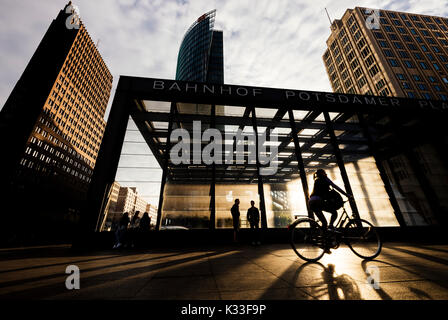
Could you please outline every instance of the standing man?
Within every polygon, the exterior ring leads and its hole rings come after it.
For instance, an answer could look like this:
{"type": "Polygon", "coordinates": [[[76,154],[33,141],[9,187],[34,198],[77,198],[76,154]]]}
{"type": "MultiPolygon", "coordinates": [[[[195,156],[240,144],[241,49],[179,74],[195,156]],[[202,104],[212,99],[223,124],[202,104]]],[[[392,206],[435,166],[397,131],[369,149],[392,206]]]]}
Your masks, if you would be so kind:
{"type": "Polygon", "coordinates": [[[234,238],[233,240],[236,244],[237,240],[237,234],[239,230],[240,224],[239,217],[240,219],[239,204],[240,203],[239,199],[235,199],[235,202],[231,209],[231,212],[233,220],[234,238]]]}
{"type": "Polygon", "coordinates": [[[260,245],[259,232],[259,226],[260,216],[258,208],[257,209],[254,205],[255,203],[252,199],[251,203],[251,207],[248,209],[247,214],[247,221],[249,221],[252,234],[252,245],[260,245]]]}

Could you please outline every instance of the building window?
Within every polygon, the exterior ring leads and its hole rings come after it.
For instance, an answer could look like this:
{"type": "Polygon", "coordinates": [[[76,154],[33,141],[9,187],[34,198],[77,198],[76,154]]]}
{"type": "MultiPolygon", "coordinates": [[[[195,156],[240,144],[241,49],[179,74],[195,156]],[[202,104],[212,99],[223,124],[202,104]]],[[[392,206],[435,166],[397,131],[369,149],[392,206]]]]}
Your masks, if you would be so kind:
{"type": "Polygon", "coordinates": [[[383,96],[387,96],[390,92],[388,88],[386,88],[380,92],[380,95],[383,96]]]}
{"type": "Polygon", "coordinates": [[[423,58],[421,54],[419,53],[414,53],[415,58],[419,60],[423,60],[423,58]]]}
{"type": "Polygon", "coordinates": [[[385,56],[390,57],[394,57],[394,55],[392,51],[390,50],[384,50],[384,52],[385,56]]]}
{"type": "Polygon", "coordinates": [[[359,79],[358,83],[358,87],[361,89],[367,82],[366,83],[366,79],[367,78],[363,77],[359,79]]]}
{"type": "Polygon", "coordinates": [[[390,63],[392,67],[399,67],[399,64],[397,60],[393,59],[389,59],[389,63],[390,63]]]}
{"type": "Polygon", "coordinates": [[[420,62],[420,65],[422,69],[427,70],[428,68],[428,67],[424,62],[420,62]]]}
{"type": "Polygon", "coordinates": [[[422,95],[425,99],[429,100],[432,99],[431,95],[428,93],[423,93],[422,95]]]}
{"type": "Polygon", "coordinates": [[[384,39],[384,37],[383,33],[379,32],[374,32],[375,37],[378,39],[384,39]]]}
{"type": "Polygon", "coordinates": [[[436,59],[434,57],[432,54],[428,53],[427,54],[428,59],[432,61],[436,59]]]}
{"type": "Polygon", "coordinates": [[[390,39],[395,41],[399,40],[396,34],[394,33],[388,33],[390,39]]]}
{"type": "Polygon", "coordinates": [[[439,71],[440,69],[440,68],[437,63],[433,63],[433,65],[436,71],[439,71]]]}
{"type": "Polygon", "coordinates": [[[408,82],[403,82],[403,87],[406,89],[411,89],[411,88],[408,82]]]}
{"type": "Polygon", "coordinates": [[[376,75],[379,71],[378,67],[375,65],[369,70],[369,73],[372,77],[376,75]]]}
{"type": "Polygon", "coordinates": [[[414,64],[410,61],[409,60],[405,60],[403,61],[404,63],[407,67],[408,68],[415,68],[414,64]]]}
{"type": "Polygon", "coordinates": [[[391,18],[395,18],[396,20],[397,16],[396,14],[392,12],[388,12],[389,17],[391,18]]]}
{"type": "Polygon", "coordinates": [[[399,51],[399,53],[400,57],[405,58],[409,58],[409,56],[407,52],[403,51],[399,51]]]}
{"type": "Polygon", "coordinates": [[[403,74],[396,74],[398,79],[401,80],[406,80],[406,76],[403,74]]]}
{"type": "Polygon", "coordinates": [[[415,98],[416,97],[414,92],[407,92],[407,96],[410,98],[415,98]]]}
{"type": "Polygon", "coordinates": [[[423,84],[419,83],[418,85],[417,83],[417,87],[421,90],[427,90],[427,88],[425,84],[423,84]]]}
{"type": "Polygon", "coordinates": [[[415,82],[416,81],[422,81],[420,77],[421,76],[416,75],[412,75],[412,76],[415,82]]]}

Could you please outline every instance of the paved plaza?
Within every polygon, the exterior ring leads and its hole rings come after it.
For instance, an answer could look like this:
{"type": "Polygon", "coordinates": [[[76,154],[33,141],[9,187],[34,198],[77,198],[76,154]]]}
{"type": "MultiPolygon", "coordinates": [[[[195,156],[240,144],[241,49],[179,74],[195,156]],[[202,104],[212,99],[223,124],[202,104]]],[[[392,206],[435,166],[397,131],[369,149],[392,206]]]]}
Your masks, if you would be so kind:
{"type": "Polygon", "coordinates": [[[207,248],[109,250],[84,253],[78,253],[71,250],[69,245],[0,249],[0,299],[148,299],[152,300],[193,299],[207,300],[258,299],[294,299],[298,300],[331,299],[400,300],[406,299],[429,300],[448,299],[448,245],[430,245],[402,243],[386,243],[380,256],[375,261],[365,262],[356,256],[346,247],[342,247],[323,257],[319,263],[306,263],[298,258],[288,244],[272,244],[255,247],[244,245],[211,246],[207,248]],[[65,272],[68,265],[76,265],[80,271],[80,290],[68,290],[65,285],[67,276],[65,272]],[[367,283],[371,270],[378,270],[379,280],[377,289],[367,283]]]}

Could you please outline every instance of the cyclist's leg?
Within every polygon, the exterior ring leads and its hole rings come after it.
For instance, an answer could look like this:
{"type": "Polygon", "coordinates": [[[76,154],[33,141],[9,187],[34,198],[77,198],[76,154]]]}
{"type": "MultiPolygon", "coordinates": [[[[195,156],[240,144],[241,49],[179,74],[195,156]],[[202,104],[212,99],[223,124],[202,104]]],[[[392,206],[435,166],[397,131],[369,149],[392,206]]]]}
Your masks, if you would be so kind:
{"type": "Polygon", "coordinates": [[[334,223],[336,220],[338,216],[337,210],[333,209],[334,208],[329,207],[327,203],[325,203],[322,210],[326,212],[329,212],[331,215],[329,226],[331,228],[335,227],[334,226],[334,223]]]}
{"type": "Polygon", "coordinates": [[[334,224],[335,220],[336,221],[338,214],[336,210],[330,210],[332,211],[327,211],[331,213],[331,216],[329,226],[331,228],[333,228],[334,224]]]}
{"type": "Polygon", "coordinates": [[[321,222],[322,223],[322,227],[325,231],[327,228],[327,222],[325,217],[322,211],[323,203],[323,201],[310,201],[309,204],[310,208],[316,215],[321,222]]]}

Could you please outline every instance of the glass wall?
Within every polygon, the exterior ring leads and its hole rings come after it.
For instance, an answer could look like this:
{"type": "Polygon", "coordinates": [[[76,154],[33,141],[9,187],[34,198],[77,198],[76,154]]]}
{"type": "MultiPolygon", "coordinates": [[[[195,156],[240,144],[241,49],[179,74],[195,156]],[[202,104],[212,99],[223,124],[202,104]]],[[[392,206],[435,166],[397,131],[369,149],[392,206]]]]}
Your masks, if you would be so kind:
{"type": "Polygon", "coordinates": [[[171,150],[169,155],[167,179],[163,194],[162,219],[162,227],[204,228],[209,228],[211,199],[210,194],[210,188],[212,181],[212,167],[204,163],[202,151],[210,141],[204,137],[204,131],[210,128],[211,105],[183,103],[177,103],[171,136],[171,150]]]}
{"type": "MultiPolygon", "coordinates": [[[[110,192],[105,202],[104,213],[99,229],[102,231],[111,231],[115,230],[120,219],[124,213],[128,213],[131,220],[135,214],[135,219],[132,227],[138,226],[139,220],[146,211],[151,219],[150,223],[153,228],[157,220],[157,212],[162,174],[162,169],[156,158],[143,137],[135,121],[129,118],[124,141],[116,174],[115,181],[111,187],[110,192]]],[[[161,103],[155,103],[155,105],[162,107],[161,103]]],[[[155,128],[161,124],[154,123],[155,128]]]]}
{"type": "Polygon", "coordinates": [[[360,217],[371,222],[377,226],[400,226],[395,216],[394,211],[374,158],[368,144],[368,140],[365,135],[359,122],[358,116],[347,113],[345,114],[340,114],[333,120],[335,129],[335,133],[339,148],[341,152],[344,163],[359,213],[360,217]]]}
{"type": "MultiPolygon", "coordinates": [[[[167,160],[165,185],[162,189],[163,200],[161,222],[162,228],[211,228],[210,219],[214,217],[215,228],[232,228],[232,218],[230,211],[236,199],[240,199],[241,228],[249,227],[245,214],[253,199],[262,214],[263,200],[268,228],[285,228],[298,217],[308,215],[303,185],[307,185],[309,197],[313,189],[315,172],[319,169],[324,169],[331,180],[344,190],[350,186],[357,206],[352,207],[348,202],[345,207],[350,215],[355,208],[360,216],[378,226],[399,226],[397,216],[402,214],[406,225],[427,225],[436,223],[433,210],[412,165],[402,152],[393,153],[389,118],[375,115],[366,116],[366,128],[359,120],[358,115],[346,113],[329,113],[330,127],[321,111],[292,110],[294,128],[293,132],[287,107],[270,108],[220,105],[142,101],[142,106],[146,114],[143,118],[135,117],[129,122],[116,179],[119,186],[111,189],[116,198],[124,197],[123,188],[144,200],[147,206],[144,210],[157,213],[161,188],[162,168],[167,160]],[[381,161],[385,175],[381,175],[376,162],[381,161]],[[295,137],[301,151],[299,160],[296,152],[295,137]],[[394,212],[393,204],[395,197],[400,212],[394,212]],[[301,161],[306,181],[301,180],[301,161]],[[170,133],[169,155],[165,153],[170,133]],[[345,172],[349,181],[344,183],[342,168],[345,172]],[[391,192],[387,193],[385,183],[390,186],[391,192]],[[337,162],[339,152],[343,163],[337,162]],[[168,127],[172,118],[172,132],[168,127]],[[168,114],[173,105],[174,114],[168,114]],[[258,164],[256,154],[258,140],[258,164]],[[255,111],[256,119],[251,117],[255,111]]],[[[444,191],[448,175],[439,152],[433,145],[422,144],[411,149],[440,201],[440,206],[448,208],[448,197],[444,191]]],[[[134,207],[126,206],[116,211],[134,213],[138,211],[134,201],[134,207]]],[[[107,230],[119,215],[115,215],[102,229],[107,230]]],[[[110,201],[106,206],[111,213],[114,207],[110,201]]],[[[330,214],[324,213],[329,221],[330,214]]]]}

